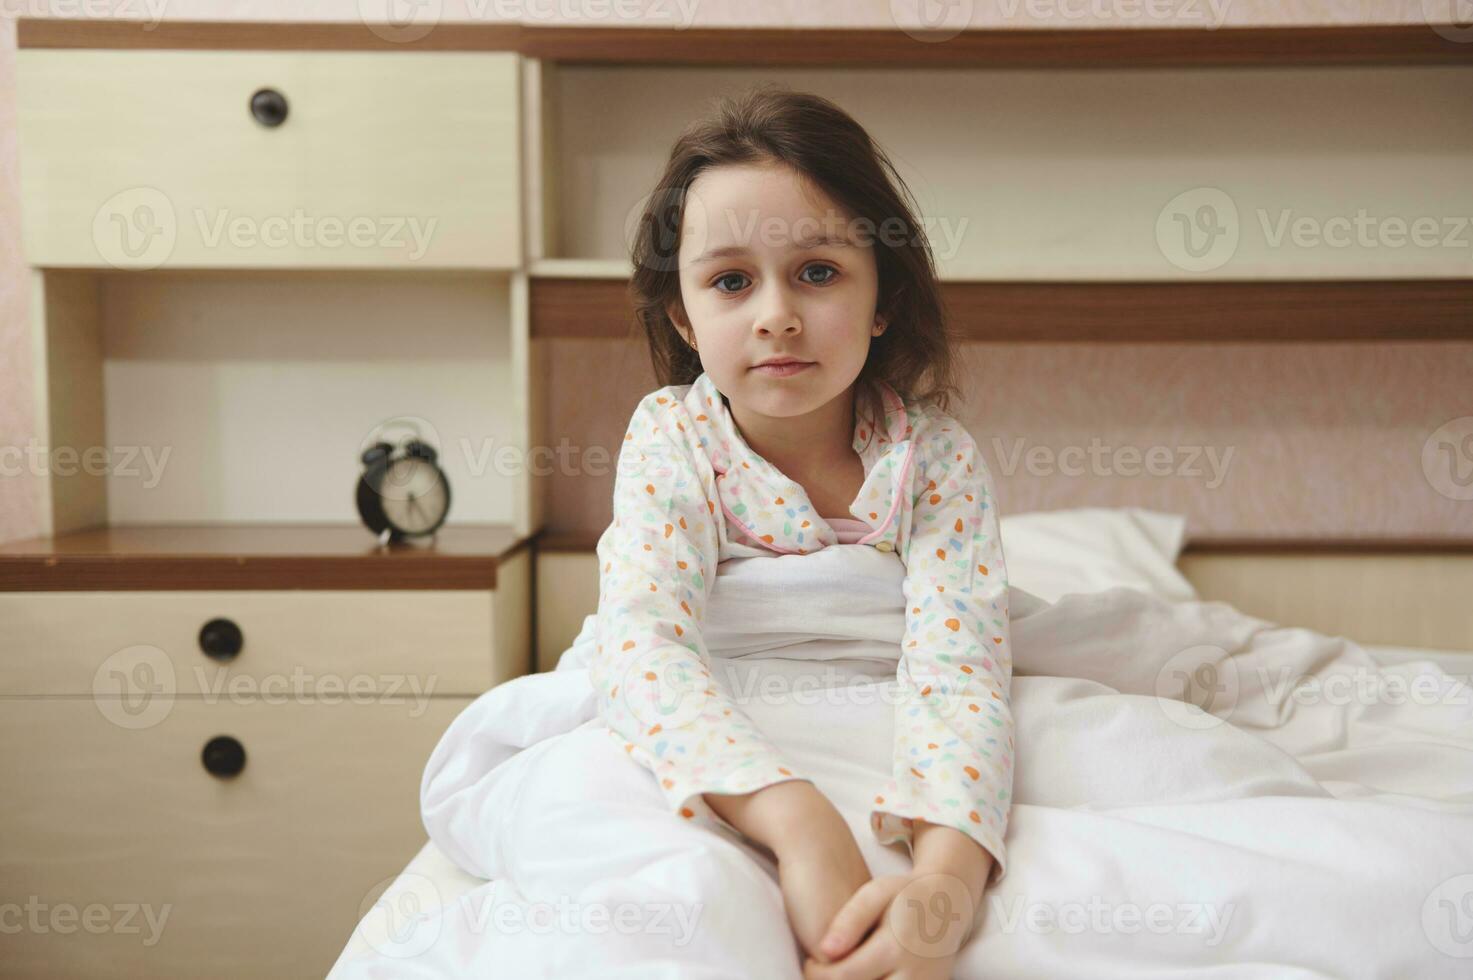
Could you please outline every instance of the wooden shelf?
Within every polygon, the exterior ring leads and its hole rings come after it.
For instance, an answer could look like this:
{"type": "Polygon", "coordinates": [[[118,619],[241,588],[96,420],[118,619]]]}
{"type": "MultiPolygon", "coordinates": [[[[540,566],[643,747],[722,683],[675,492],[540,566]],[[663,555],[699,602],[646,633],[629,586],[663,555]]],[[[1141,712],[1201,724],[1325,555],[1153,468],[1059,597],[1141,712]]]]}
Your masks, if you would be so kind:
{"type": "Polygon", "coordinates": [[[1298,538],[1234,537],[1191,539],[1184,544],[1183,555],[1265,554],[1305,556],[1315,554],[1332,554],[1343,555],[1366,554],[1387,555],[1391,554],[1436,555],[1473,553],[1473,538],[1463,537],[1401,537],[1381,538],[1298,538]]]}
{"type": "Polygon", "coordinates": [[[528,56],[566,64],[645,64],[774,67],[1068,69],[1473,63],[1470,46],[1445,39],[1426,24],[1349,26],[1126,29],[1056,29],[1010,28],[969,30],[931,42],[899,29],[656,29],[524,28],[520,50],[528,56]]]}
{"type": "Polygon", "coordinates": [[[454,590],[496,588],[498,565],[528,545],[531,539],[501,525],[445,526],[430,543],[379,547],[373,534],[359,524],[140,525],[93,528],[53,537],[41,537],[0,544],[0,591],[167,590],[373,590],[421,589],[454,590]]]}
{"type": "MultiPolygon", "coordinates": [[[[1104,281],[944,282],[943,293],[951,321],[965,341],[1014,342],[1354,341],[1473,340],[1473,279],[1395,280],[1104,281]]],[[[533,278],[530,284],[532,337],[625,339],[636,335],[625,279],[533,278]]]]}
{"type": "Polygon", "coordinates": [[[76,48],[236,50],[515,51],[528,57],[566,64],[639,64],[767,67],[946,68],[1058,69],[1473,64],[1473,45],[1453,42],[1427,24],[1268,27],[1076,29],[996,28],[966,30],[939,43],[900,29],[603,27],[525,26],[513,23],[437,23],[416,40],[394,40],[358,23],[136,21],[95,19],[21,18],[16,29],[19,48],[76,48]]]}

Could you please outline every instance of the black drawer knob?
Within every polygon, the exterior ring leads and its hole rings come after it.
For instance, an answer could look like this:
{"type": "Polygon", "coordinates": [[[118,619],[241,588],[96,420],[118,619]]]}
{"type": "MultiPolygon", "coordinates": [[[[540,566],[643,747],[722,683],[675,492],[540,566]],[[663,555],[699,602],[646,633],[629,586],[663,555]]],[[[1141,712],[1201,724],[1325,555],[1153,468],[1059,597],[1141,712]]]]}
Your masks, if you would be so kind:
{"type": "Polygon", "coordinates": [[[253,94],[250,101],[250,110],[257,122],[266,127],[276,127],[284,123],[288,114],[288,106],[286,98],[278,90],[264,87],[253,94]]]}
{"type": "Polygon", "coordinates": [[[217,736],[209,741],[205,746],[202,753],[202,761],[205,768],[210,774],[220,778],[231,778],[236,776],[245,768],[246,754],[241,742],[230,736],[217,736]]]}
{"type": "Polygon", "coordinates": [[[229,619],[215,618],[204,624],[199,635],[199,644],[202,651],[211,658],[222,663],[232,661],[243,649],[243,634],[239,626],[229,619]]]}

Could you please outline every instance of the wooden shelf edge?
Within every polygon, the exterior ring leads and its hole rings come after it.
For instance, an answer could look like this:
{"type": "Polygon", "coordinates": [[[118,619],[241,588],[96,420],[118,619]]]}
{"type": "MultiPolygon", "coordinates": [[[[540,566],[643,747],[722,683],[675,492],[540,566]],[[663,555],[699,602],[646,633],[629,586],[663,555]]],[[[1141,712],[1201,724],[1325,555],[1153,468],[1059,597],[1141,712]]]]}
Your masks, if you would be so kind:
{"type": "Polygon", "coordinates": [[[1042,68],[1062,69],[1473,64],[1473,45],[1448,38],[1456,26],[1428,23],[1214,27],[1090,28],[1009,27],[970,29],[946,37],[893,28],[730,28],[531,26],[518,23],[452,22],[396,27],[362,22],[268,22],[34,18],[21,17],[16,40],[21,49],[116,49],[438,51],[507,51],[563,64],[631,64],[819,67],[1042,68]]]}
{"type": "MultiPolygon", "coordinates": [[[[969,342],[1317,342],[1473,341],[1473,279],[1359,279],[1355,280],[1077,281],[951,281],[941,284],[949,318],[961,340],[969,342]]],[[[630,339],[638,336],[627,297],[627,279],[533,278],[530,284],[531,331],[534,338],[630,339]]]]}
{"type": "Polygon", "coordinates": [[[92,528],[58,536],[33,538],[0,545],[0,592],[81,591],[272,590],[491,590],[497,587],[499,565],[530,546],[533,536],[519,535],[505,525],[454,525],[443,528],[431,545],[407,544],[380,548],[368,530],[352,524],[140,525],[92,528]]]}
{"type": "Polygon", "coordinates": [[[1305,538],[1229,537],[1189,539],[1183,549],[1182,556],[1241,554],[1264,554],[1300,556],[1319,554],[1428,555],[1473,554],[1473,538],[1465,537],[1434,538],[1430,537],[1305,538]]]}
{"type": "Polygon", "coordinates": [[[1473,59],[1467,48],[1424,24],[1326,25],[1279,27],[1046,28],[1018,27],[970,29],[953,35],[891,29],[764,28],[618,29],[575,27],[523,29],[523,54],[565,64],[644,64],[773,67],[1067,69],[1311,66],[1319,65],[1469,64],[1473,59]]]}

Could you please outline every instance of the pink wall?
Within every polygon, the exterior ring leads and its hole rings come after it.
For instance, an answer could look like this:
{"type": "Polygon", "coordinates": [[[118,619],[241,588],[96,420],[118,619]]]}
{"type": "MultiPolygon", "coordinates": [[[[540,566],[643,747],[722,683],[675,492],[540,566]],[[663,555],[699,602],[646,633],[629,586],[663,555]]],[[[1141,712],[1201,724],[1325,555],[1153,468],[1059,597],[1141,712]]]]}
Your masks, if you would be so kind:
{"type": "MultiPolygon", "coordinates": [[[[992,473],[1003,512],[1082,506],[1138,506],[1185,514],[1189,537],[1356,538],[1473,537],[1473,482],[1463,489],[1447,480],[1446,453],[1437,453],[1433,434],[1461,415],[1473,440],[1473,343],[1423,343],[1365,344],[966,344],[959,372],[967,380],[965,401],[950,408],[973,435],[992,473]]],[[[551,341],[544,410],[554,433],[572,433],[571,444],[602,447],[615,457],[632,406],[656,385],[643,341],[560,339],[551,341]],[[558,399],[551,393],[596,387],[607,395],[597,403],[558,399]]],[[[579,536],[599,534],[610,520],[611,467],[550,481],[549,530],[579,536]]],[[[1461,460],[1464,478],[1473,476],[1473,451],[1461,460]]]]}

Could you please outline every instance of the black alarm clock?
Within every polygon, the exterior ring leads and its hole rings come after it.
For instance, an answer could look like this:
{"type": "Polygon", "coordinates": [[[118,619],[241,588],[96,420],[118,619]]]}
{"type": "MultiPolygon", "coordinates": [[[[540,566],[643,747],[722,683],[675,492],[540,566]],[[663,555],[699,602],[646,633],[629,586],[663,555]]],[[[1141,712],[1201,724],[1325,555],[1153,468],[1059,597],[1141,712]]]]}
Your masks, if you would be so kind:
{"type": "Polygon", "coordinates": [[[359,514],[365,525],[383,540],[392,541],[433,535],[445,521],[451,502],[450,488],[446,474],[438,465],[436,449],[416,435],[396,444],[378,440],[360,455],[364,470],[357,484],[356,503],[359,514]]]}

